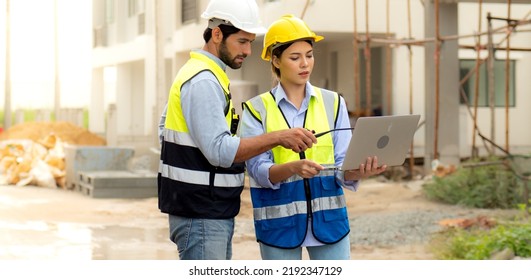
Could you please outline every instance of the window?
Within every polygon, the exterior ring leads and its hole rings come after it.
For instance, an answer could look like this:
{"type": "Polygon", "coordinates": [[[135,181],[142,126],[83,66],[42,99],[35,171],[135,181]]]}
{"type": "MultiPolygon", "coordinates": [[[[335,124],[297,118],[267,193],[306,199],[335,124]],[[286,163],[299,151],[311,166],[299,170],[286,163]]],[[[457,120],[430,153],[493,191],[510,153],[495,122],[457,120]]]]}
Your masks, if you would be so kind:
{"type": "Polygon", "coordinates": [[[135,16],[138,14],[142,14],[144,11],[144,0],[128,0],[128,16],[131,17],[135,16]]]}
{"type": "Polygon", "coordinates": [[[197,1],[195,0],[182,0],[181,5],[181,23],[184,24],[194,22],[198,21],[197,20],[197,1]]]}
{"type": "Polygon", "coordinates": [[[128,0],[128,16],[131,17],[136,15],[137,13],[137,8],[138,10],[137,4],[137,0],[128,0]]]}
{"type": "MultiPolygon", "coordinates": [[[[494,60],[494,91],[495,107],[505,107],[505,60],[494,60]]],[[[479,72],[479,81],[478,104],[479,107],[490,107],[488,94],[489,90],[489,85],[487,67],[487,62],[485,62],[480,65],[479,72]]],[[[469,106],[473,106],[474,104],[476,74],[474,72],[463,85],[464,91],[468,100],[469,106]]],[[[510,75],[509,80],[509,107],[515,107],[515,61],[511,59],[509,66],[510,75]]],[[[462,80],[469,72],[475,68],[476,61],[471,59],[467,60],[460,60],[460,80],[462,80]]],[[[460,103],[465,105],[465,100],[460,96],[460,103]]]]}
{"type": "Polygon", "coordinates": [[[106,0],[105,3],[105,20],[107,24],[114,23],[114,0],[106,0]]]}

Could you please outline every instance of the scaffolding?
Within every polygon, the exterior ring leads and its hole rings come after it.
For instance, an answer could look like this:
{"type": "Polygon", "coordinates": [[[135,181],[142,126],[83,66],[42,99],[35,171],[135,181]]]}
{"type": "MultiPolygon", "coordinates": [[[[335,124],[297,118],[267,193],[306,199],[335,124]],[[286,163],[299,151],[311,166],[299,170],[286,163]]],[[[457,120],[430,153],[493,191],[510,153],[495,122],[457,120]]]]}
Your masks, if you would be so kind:
{"type": "MultiPolygon", "coordinates": [[[[438,148],[439,118],[440,56],[441,48],[445,41],[467,38],[475,38],[476,44],[472,46],[466,45],[459,45],[459,49],[472,49],[476,51],[476,65],[460,82],[460,93],[463,99],[469,104],[463,86],[472,75],[478,72],[480,65],[487,61],[488,65],[489,83],[493,81],[493,63],[495,50],[505,50],[506,54],[505,65],[505,147],[502,152],[509,153],[509,103],[510,51],[531,51],[531,48],[514,47],[510,45],[511,35],[520,27],[531,23],[530,17],[531,11],[522,19],[511,19],[511,0],[507,1],[507,18],[487,16],[488,26],[487,32],[482,30],[482,18],[483,0],[478,0],[478,31],[474,34],[442,36],[439,29],[440,24],[439,13],[439,0],[434,0],[435,38],[414,39],[411,30],[411,0],[407,0],[407,6],[408,38],[398,39],[392,38],[389,28],[390,17],[389,8],[390,0],[386,0],[386,38],[371,37],[369,26],[369,1],[365,1],[365,34],[361,37],[358,32],[356,20],[358,11],[357,6],[357,0],[353,0],[354,24],[353,36],[354,68],[354,96],[357,116],[372,114],[371,107],[371,95],[370,86],[371,80],[370,67],[371,43],[377,43],[386,45],[386,56],[390,57],[391,49],[403,46],[408,49],[409,71],[409,112],[413,114],[413,57],[412,46],[424,46],[431,43],[435,44],[434,58],[435,62],[435,116],[434,131],[435,135],[433,144],[435,161],[439,157],[438,148]],[[366,99],[365,110],[360,109],[363,107],[360,101],[359,54],[359,48],[363,48],[367,72],[366,77],[366,99]],[[492,20],[506,21],[506,25],[493,29],[492,20]],[[500,42],[493,43],[493,34],[507,34],[500,42]],[[482,50],[488,50],[488,57],[482,59],[480,55],[482,50]],[[487,44],[482,43],[482,38],[487,36],[487,44]]],[[[490,91],[488,95],[491,112],[491,134],[490,139],[484,136],[479,130],[477,122],[478,111],[479,75],[475,75],[475,90],[472,108],[467,104],[468,112],[473,121],[472,157],[477,157],[476,134],[482,138],[489,155],[495,154],[495,148],[501,148],[493,142],[495,129],[494,118],[494,99],[493,86],[489,87],[490,91]]],[[[391,87],[392,78],[390,74],[389,63],[387,63],[385,79],[386,87],[385,97],[388,105],[387,112],[391,112],[390,106],[392,98],[391,87]]],[[[413,149],[411,149],[409,164],[411,175],[414,161],[413,149]]],[[[531,31],[520,29],[519,32],[527,32],[531,31]]]]}

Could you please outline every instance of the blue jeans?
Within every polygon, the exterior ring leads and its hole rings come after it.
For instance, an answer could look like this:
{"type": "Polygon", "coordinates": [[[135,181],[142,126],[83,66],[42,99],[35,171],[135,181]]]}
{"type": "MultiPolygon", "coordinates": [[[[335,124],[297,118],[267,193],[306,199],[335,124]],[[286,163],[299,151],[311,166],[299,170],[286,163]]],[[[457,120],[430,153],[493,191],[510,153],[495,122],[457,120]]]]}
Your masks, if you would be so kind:
{"type": "MultiPolygon", "coordinates": [[[[348,235],[337,243],[319,246],[313,246],[305,247],[311,260],[350,260],[350,240],[348,235]]],[[[260,249],[262,260],[302,260],[302,247],[291,249],[284,249],[273,247],[260,243],[260,249]]]]}
{"type": "Polygon", "coordinates": [[[177,246],[180,260],[230,260],[232,256],[232,237],[234,233],[234,218],[230,219],[203,219],[191,218],[169,215],[169,222],[170,240],[174,242],[177,246]]]}

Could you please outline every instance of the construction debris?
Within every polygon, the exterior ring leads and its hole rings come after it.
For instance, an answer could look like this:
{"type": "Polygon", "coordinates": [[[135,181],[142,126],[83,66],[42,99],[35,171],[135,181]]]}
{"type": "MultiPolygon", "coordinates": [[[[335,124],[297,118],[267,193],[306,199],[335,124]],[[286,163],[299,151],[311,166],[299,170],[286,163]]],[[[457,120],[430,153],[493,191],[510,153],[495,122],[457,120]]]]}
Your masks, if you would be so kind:
{"type": "Polygon", "coordinates": [[[451,164],[447,165],[443,164],[438,160],[436,159],[431,162],[432,172],[433,175],[437,177],[445,177],[452,174],[456,171],[457,171],[457,167],[455,165],[451,164]]]}
{"type": "Polygon", "coordinates": [[[488,229],[492,228],[496,225],[496,221],[492,219],[485,216],[479,216],[472,218],[464,218],[446,219],[439,221],[439,225],[446,227],[453,228],[458,228],[467,229],[473,227],[473,226],[481,228],[488,229]]]}
{"type": "Polygon", "coordinates": [[[65,188],[65,159],[64,144],[102,146],[106,144],[105,140],[83,128],[79,127],[67,122],[29,122],[16,125],[0,134],[0,184],[14,185],[21,186],[32,185],[46,187],[56,187],[65,188]]]}

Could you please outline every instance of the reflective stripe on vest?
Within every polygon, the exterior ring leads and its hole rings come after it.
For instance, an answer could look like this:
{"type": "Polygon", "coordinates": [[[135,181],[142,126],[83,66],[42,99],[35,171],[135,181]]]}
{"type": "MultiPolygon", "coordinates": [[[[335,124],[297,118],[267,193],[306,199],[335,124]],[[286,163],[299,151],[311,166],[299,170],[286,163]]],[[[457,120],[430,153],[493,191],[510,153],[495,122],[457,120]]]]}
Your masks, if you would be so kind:
{"type": "MultiPolygon", "coordinates": [[[[169,165],[169,164],[162,163],[159,170],[162,176],[173,180],[191,184],[202,185],[209,185],[209,177],[210,171],[192,170],[169,165]]],[[[244,179],[244,173],[229,174],[223,173],[217,173],[214,179],[213,185],[217,187],[241,187],[244,179]]],[[[163,132],[165,144],[172,143],[179,145],[195,147],[195,144],[188,133],[181,133],[169,130],[163,132]]],[[[190,160],[182,164],[188,167],[190,163],[190,160]]]]}
{"type": "MultiPolygon", "coordinates": [[[[307,214],[306,202],[302,201],[298,201],[290,204],[283,208],[279,208],[275,206],[265,207],[253,210],[255,220],[258,221],[268,219],[272,219],[283,218],[295,215],[303,214],[307,214]]],[[[334,197],[329,197],[319,198],[312,200],[312,211],[315,212],[323,210],[332,209],[339,209],[347,206],[343,195],[337,199],[334,197]]]]}
{"type": "MultiPolygon", "coordinates": [[[[288,205],[282,205],[268,206],[256,208],[253,209],[254,219],[257,221],[268,219],[284,218],[289,216],[303,214],[307,214],[306,201],[296,201],[288,205]]],[[[337,209],[346,207],[346,202],[343,195],[339,196],[333,196],[317,198],[313,199],[311,204],[312,206],[312,212],[331,209],[337,209]]],[[[330,176],[335,176],[334,170],[324,170],[320,172],[321,177],[330,176]]],[[[289,181],[285,181],[285,183],[291,183],[302,180],[303,178],[297,175],[291,177],[289,181]],[[297,180],[293,177],[298,177],[298,180],[297,180]]],[[[249,179],[254,181],[252,178],[249,179]]]]}

